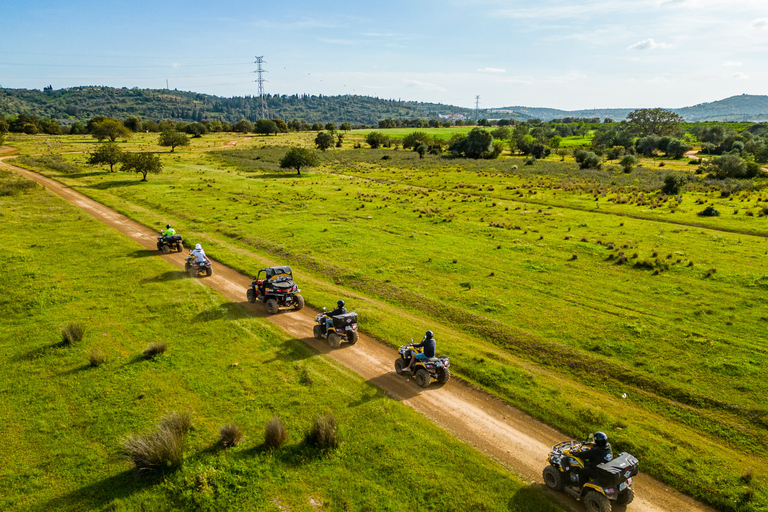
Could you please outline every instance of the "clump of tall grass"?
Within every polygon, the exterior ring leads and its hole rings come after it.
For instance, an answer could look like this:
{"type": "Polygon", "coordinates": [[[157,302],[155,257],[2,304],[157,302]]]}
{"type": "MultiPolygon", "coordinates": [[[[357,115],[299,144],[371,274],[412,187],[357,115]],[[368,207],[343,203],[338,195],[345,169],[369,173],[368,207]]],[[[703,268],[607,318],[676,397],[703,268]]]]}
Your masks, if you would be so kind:
{"type": "Polygon", "coordinates": [[[106,352],[102,348],[96,347],[91,349],[88,353],[88,358],[90,366],[97,367],[106,362],[107,358],[106,352]]]}
{"type": "Polygon", "coordinates": [[[163,342],[155,342],[148,345],[146,349],[142,351],[143,355],[148,358],[153,358],[157,356],[166,352],[167,348],[167,344],[163,342]]]}
{"type": "Polygon", "coordinates": [[[144,435],[136,434],[130,435],[122,440],[123,455],[126,459],[130,460],[139,473],[145,475],[156,475],[177,469],[182,466],[183,460],[184,442],[185,436],[191,427],[191,415],[187,413],[178,413],[174,412],[163,417],[154,431],[144,435]]]}
{"type": "Polygon", "coordinates": [[[331,412],[324,416],[320,415],[316,417],[312,426],[305,438],[307,443],[322,449],[334,448],[338,446],[337,423],[335,418],[331,412]]]}
{"type": "Polygon", "coordinates": [[[192,414],[187,411],[180,412],[174,411],[167,414],[162,417],[159,426],[168,428],[180,435],[186,435],[192,428],[192,414]]]}
{"type": "Polygon", "coordinates": [[[274,416],[267,424],[265,428],[265,445],[269,448],[279,448],[288,440],[288,432],[283,422],[279,416],[274,416]]]}
{"type": "Polygon", "coordinates": [[[85,327],[80,324],[76,323],[69,323],[61,328],[61,341],[62,345],[70,346],[76,342],[82,341],[85,333],[85,327]]]}
{"type": "Polygon", "coordinates": [[[219,441],[223,448],[229,448],[237,446],[242,441],[243,437],[242,431],[240,429],[236,424],[232,423],[221,426],[219,433],[219,441]]]}

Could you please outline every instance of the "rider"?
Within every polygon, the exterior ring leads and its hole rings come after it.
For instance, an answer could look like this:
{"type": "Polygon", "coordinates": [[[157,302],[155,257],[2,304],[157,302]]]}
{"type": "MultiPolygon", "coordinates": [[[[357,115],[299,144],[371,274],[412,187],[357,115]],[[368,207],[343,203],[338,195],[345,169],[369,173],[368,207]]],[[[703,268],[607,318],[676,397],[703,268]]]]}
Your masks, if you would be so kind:
{"type": "Polygon", "coordinates": [[[325,324],[326,333],[328,328],[332,327],[332,317],[348,313],[346,307],[345,309],[345,304],[344,300],[337,300],[337,307],[335,310],[326,313],[326,326],[325,324]]]}
{"type": "Polygon", "coordinates": [[[607,436],[604,432],[596,432],[593,437],[595,443],[584,443],[582,451],[575,454],[584,462],[585,468],[579,471],[580,481],[582,485],[595,476],[596,470],[596,466],[603,463],[610,462],[613,458],[612,449],[607,436]],[[582,482],[581,475],[585,477],[582,482]],[[584,447],[590,447],[585,450],[584,447]]]}
{"type": "Polygon", "coordinates": [[[195,249],[190,252],[190,256],[194,257],[196,263],[203,263],[207,261],[207,257],[200,243],[195,245],[195,249]]]}
{"type": "Polygon", "coordinates": [[[424,360],[435,357],[436,341],[431,330],[425,332],[425,337],[420,344],[414,344],[412,343],[408,346],[416,348],[423,347],[423,352],[419,353],[411,352],[411,358],[407,367],[402,371],[411,372],[416,359],[424,360]]]}
{"type": "Polygon", "coordinates": [[[167,224],[166,227],[165,231],[162,231],[161,234],[163,236],[168,236],[175,235],[176,233],[175,229],[172,228],[170,224],[167,224]]]}

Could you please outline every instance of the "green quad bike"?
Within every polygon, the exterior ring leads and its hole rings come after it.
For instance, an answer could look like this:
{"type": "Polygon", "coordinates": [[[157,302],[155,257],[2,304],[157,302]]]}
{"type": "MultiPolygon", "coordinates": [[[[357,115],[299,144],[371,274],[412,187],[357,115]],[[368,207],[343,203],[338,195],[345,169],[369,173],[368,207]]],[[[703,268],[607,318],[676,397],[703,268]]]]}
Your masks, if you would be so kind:
{"type": "Polygon", "coordinates": [[[247,301],[254,304],[257,300],[265,303],[268,313],[273,314],[277,313],[281,307],[289,307],[295,310],[303,309],[305,303],[298,287],[293,281],[291,268],[287,266],[278,266],[261,269],[247,290],[247,301]]]}

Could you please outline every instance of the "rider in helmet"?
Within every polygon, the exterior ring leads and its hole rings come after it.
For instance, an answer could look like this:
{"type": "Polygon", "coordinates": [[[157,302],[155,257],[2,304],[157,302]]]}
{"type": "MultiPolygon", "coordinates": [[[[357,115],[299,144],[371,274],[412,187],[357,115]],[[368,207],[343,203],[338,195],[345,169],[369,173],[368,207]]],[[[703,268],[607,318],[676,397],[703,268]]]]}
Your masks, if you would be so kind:
{"type": "Polygon", "coordinates": [[[582,451],[575,454],[584,462],[585,466],[584,470],[579,471],[580,479],[579,483],[582,485],[595,476],[596,470],[596,466],[603,463],[610,462],[613,458],[612,449],[607,436],[604,432],[597,432],[593,435],[594,443],[585,443],[582,447],[582,451]]]}
{"type": "Polygon", "coordinates": [[[424,360],[435,357],[436,342],[432,330],[427,330],[425,336],[421,343],[417,344],[411,343],[409,346],[416,348],[423,347],[423,352],[419,353],[411,352],[411,358],[408,365],[403,371],[411,372],[416,359],[424,360]]]}
{"type": "Polygon", "coordinates": [[[207,261],[207,257],[200,243],[195,245],[195,249],[190,252],[190,255],[195,258],[195,262],[199,263],[203,263],[207,261]]]}
{"type": "Polygon", "coordinates": [[[332,326],[332,317],[348,313],[346,307],[345,309],[345,304],[344,300],[337,300],[337,307],[335,310],[326,313],[326,323],[325,328],[326,330],[332,326]]]}
{"type": "Polygon", "coordinates": [[[172,228],[170,224],[167,224],[166,227],[165,231],[161,232],[161,235],[164,236],[168,236],[175,235],[176,233],[175,229],[172,228]]]}

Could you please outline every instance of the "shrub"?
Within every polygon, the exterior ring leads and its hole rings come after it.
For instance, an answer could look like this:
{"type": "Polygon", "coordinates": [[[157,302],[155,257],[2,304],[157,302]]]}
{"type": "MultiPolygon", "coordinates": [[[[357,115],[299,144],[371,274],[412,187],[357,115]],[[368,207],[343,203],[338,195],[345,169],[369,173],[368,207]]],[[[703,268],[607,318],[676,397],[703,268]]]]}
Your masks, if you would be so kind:
{"type": "Polygon", "coordinates": [[[536,163],[536,159],[533,157],[529,157],[524,161],[524,165],[529,166],[531,166],[535,164],[536,163]]]}
{"type": "Polygon", "coordinates": [[[334,448],[338,446],[337,425],[335,417],[330,413],[324,416],[317,416],[310,430],[306,436],[307,443],[322,449],[334,448]]]}
{"type": "Polygon", "coordinates": [[[69,346],[76,342],[82,341],[85,333],[85,328],[81,324],[75,323],[70,323],[61,328],[61,341],[63,345],[69,346]]]}
{"type": "Polygon", "coordinates": [[[97,367],[106,362],[107,358],[106,353],[102,349],[97,347],[98,348],[93,348],[89,351],[88,356],[90,366],[97,367]]]}
{"type": "Polygon", "coordinates": [[[166,428],[182,436],[189,432],[192,427],[192,414],[186,411],[181,413],[174,411],[162,417],[160,422],[159,427],[166,428]]]}
{"type": "Polygon", "coordinates": [[[242,432],[236,424],[232,423],[221,427],[219,431],[219,439],[223,448],[228,448],[237,446],[241,442],[243,437],[242,432]]]}
{"type": "Polygon", "coordinates": [[[265,430],[265,445],[270,448],[279,448],[288,440],[288,432],[283,422],[279,416],[274,416],[267,424],[265,430]]]}
{"type": "Polygon", "coordinates": [[[637,165],[637,158],[632,155],[626,155],[621,159],[620,164],[623,169],[625,173],[631,172],[632,168],[637,165]]]}
{"type": "Polygon", "coordinates": [[[662,188],[662,192],[667,195],[676,195],[680,192],[680,188],[684,181],[683,177],[672,174],[669,174],[664,177],[664,184],[662,188]]]}
{"type": "Polygon", "coordinates": [[[123,456],[132,462],[136,470],[141,474],[154,475],[177,469],[183,464],[184,436],[171,428],[161,424],[156,431],[145,435],[130,435],[122,441],[123,456]]]}
{"type": "Polygon", "coordinates": [[[157,356],[166,352],[167,348],[167,344],[163,342],[155,342],[148,345],[146,349],[142,351],[142,354],[148,358],[153,358],[157,356]]]}
{"type": "Polygon", "coordinates": [[[720,214],[718,210],[717,210],[712,206],[707,206],[707,207],[696,215],[708,217],[719,216],[720,214]]]}

